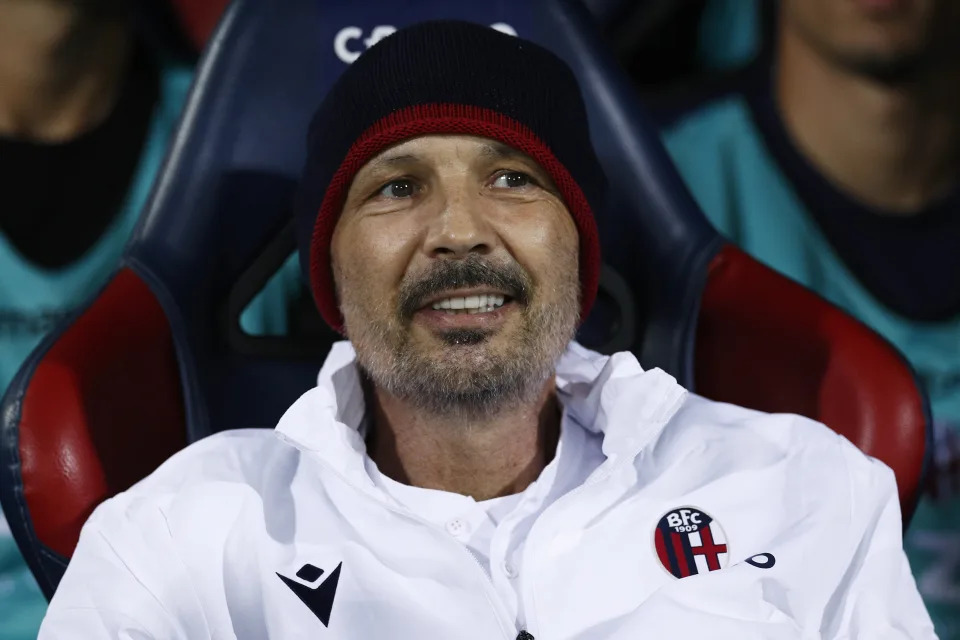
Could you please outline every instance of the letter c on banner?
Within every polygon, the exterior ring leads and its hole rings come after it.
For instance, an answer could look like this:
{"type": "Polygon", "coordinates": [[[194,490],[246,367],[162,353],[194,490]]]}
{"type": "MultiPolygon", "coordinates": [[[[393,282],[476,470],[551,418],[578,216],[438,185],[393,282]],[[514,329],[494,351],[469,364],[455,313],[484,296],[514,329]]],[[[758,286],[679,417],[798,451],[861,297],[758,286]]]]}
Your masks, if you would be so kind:
{"type": "MultiPolygon", "coordinates": [[[[362,29],[356,26],[348,26],[341,29],[335,36],[333,45],[337,57],[345,63],[350,64],[357,60],[365,49],[370,48],[382,39],[396,31],[396,27],[389,25],[379,25],[374,27],[369,37],[365,39],[362,29]],[[351,41],[360,41],[363,46],[351,45],[351,41]]],[[[517,36],[516,30],[507,23],[500,22],[492,25],[491,28],[511,36],[517,36]]]]}
{"type": "Polygon", "coordinates": [[[362,51],[352,51],[347,47],[347,43],[351,40],[359,40],[363,35],[362,31],[359,27],[352,26],[341,29],[336,35],[334,41],[334,49],[337,56],[343,61],[347,63],[351,63],[359,57],[362,51]]]}

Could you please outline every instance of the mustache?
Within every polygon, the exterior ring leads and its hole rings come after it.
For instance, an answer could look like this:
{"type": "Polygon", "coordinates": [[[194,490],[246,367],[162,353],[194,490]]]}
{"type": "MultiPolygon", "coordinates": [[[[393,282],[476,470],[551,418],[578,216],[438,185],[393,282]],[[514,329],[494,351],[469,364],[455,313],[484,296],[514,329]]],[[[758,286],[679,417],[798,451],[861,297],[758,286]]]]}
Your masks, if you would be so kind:
{"type": "Polygon", "coordinates": [[[532,294],[532,282],[523,269],[515,263],[499,265],[491,263],[477,256],[471,256],[462,260],[440,260],[423,276],[412,282],[403,285],[398,294],[399,312],[402,318],[409,319],[432,297],[445,291],[461,288],[486,286],[502,292],[521,304],[527,304],[532,294]]]}

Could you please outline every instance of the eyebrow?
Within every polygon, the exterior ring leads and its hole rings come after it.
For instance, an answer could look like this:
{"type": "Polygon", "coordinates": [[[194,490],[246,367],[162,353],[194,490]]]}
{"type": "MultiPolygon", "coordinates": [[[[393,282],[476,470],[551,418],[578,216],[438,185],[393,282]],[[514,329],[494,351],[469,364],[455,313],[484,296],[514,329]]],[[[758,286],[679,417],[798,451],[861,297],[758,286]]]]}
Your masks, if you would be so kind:
{"type": "Polygon", "coordinates": [[[483,147],[479,154],[485,157],[502,158],[527,158],[526,154],[508,145],[498,141],[488,141],[483,143],[483,147]]]}

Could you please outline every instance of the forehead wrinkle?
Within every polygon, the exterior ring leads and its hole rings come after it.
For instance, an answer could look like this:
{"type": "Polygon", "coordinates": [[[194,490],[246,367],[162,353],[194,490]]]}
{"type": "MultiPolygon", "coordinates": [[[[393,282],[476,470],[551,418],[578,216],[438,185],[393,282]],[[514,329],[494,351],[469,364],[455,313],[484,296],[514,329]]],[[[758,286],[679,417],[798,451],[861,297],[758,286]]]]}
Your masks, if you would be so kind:
{"type": "MultiPolygon", "coordinates": [[[[423,161],[423,153],[418,153],[407,150],[398,150],[397,153],[386,152],[372,159],[367,163],[366,168],[389,167],[423,161]]],[[[527,158],[526,154],[509,145],[496,140],[483,140],[479,145],[478,155],[483,157],[500,158],[516,157],[527,158]]]]}
{"type": "Polygon", "coordinates": [[[411,153],[389,154],[390,153],[376,157],[369,161],[366,166],[361,170],[376,170],[384,168],[391,168],[400,165],[405,165],[417,162],[421,159],[419,155],[411,153]]]}
{"type": "Polygon", "coordinates": [[[496,159],[507,158],[527,158],[526,154],[507,144],[494,140],[490,140],[482,142],[479,155],[486,158],[492,158],[496,159]]]}

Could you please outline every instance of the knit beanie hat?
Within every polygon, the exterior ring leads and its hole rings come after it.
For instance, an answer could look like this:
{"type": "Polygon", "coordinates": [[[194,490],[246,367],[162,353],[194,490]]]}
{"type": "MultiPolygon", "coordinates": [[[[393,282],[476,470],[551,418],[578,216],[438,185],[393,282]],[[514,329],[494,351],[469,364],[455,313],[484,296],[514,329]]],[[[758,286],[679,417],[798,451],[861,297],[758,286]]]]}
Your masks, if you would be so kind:
{"type": "Polygon", "coordinates": [[[344,328],[333,284],[330,246],[333,232],[352,180],[365,163],[391,145],[426,134],[463,134],[495,139],[527,154],[550,174],[579,232],[579,263],[581,287],[581,319],[585,319],[596,296],[600,269],[600,247],[592,207],[598,207],[607,183],[590,142],[585,109],[575,77],[569,67],[551,52],[529,41],[476,24],[456,21],[431,21],[404,28],[378,42],[345,70],[317,110],[309,129],[307,159],[294,206],[301,263],[322,317],[338,332],[344,328]]]}

